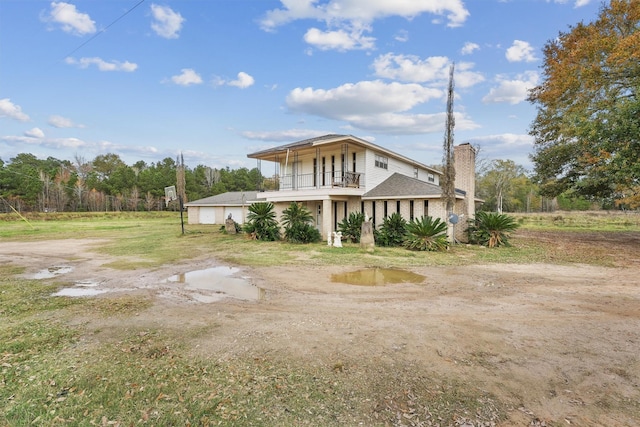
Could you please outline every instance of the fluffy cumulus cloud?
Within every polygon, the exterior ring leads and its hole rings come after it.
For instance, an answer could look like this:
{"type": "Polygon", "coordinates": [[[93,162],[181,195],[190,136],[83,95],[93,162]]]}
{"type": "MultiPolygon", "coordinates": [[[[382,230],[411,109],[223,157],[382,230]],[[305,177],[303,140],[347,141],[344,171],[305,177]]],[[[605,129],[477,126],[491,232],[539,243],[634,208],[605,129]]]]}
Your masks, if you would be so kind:
{"type": "MultiPolygon", "coordinates": [[[[376,76],[396,80],[407,82],[424,83],[431,83],[438,86],[443,86],[447,84],[449,77],[449,68],[451,64],[450,58],[439,56],[422,59],[413,55],[398,55],[391,53],[378,56],[375,60],[372,65],[375,71],[376,76]]],[[[472,71],[473,63],[461,63],[456,65],[456,73],[455,78],[457,86],[463,88],[472,86],[484,80],[484,77],[479,73],[472,71]]]]}
{"type": "Polygon", "coordinates": [[[151,26],[152,29],[161,37],[169,39],[174,39],[179,37],[179,33],[185,20],[181,15],[181,14],[174,11],[168,6],[162,6],[155,4],[151,4],[151,12],[153,19],[151,26]]]}
{"type": "Polygon", "coordinates": [[[243,89],[252,86],[255,82],[254,78],[250,75],[244,72],[239,72],[236,79],[229,82],[228,81],[228,85],[237,87],[243,89]]]}
{"type": "Polygon", "coordinates": [[[336,50],[340,51],[357,50],[365,50],[372,49],[375,44],[375,38],[364,35],[364,32],[372,30],[367,26],[359,25],[333,30],[323,31],[316,28],[310,28],[304,36],[304,40],[309,44],[321,50],[336,50]]]}
{"type": "Polygon", "coordinates": [[[125,62],[115,61],[106,61],[98,57],[85,57],[78,59],[70,57],[65,59],[66,64],[75,65],[81,68],[87,68],[91,66],[96,66],[101,71],[116,71],[133,72],[138,68],[137,64],[126,61],[125,62]]]}
{"type": "Polygon", "coordinates": [[[50,9],[49,14],[44,17],[43,20],[60,26],[64,32],[80,36],[97,32],[95,23],[88,14],[79,12],[74,4],[63,2],[52,2],[50,5],[50,9]]]}
{"type": "Polygon", "coordinates": [[[537,72],[533,71],[526,71],[526,72],[516,76],[513,80],[504,75],[498,75],[496,78],[498,85],[490,89],[490,92],[481,100],[485,103],[508,103],[514,105],[519,103],[525,101],[528,95],[528,91],[537,85],[539,80],[539,76],[537,72]]]}
{"type": "MultiPolygon", "coordinates": [[[[268,11],[260,21],[261,28],[266,31],[273,31],[278,27],[297,20],[311,19],[323,22],[327,25],[327,29],[309,28],[304,37],[305,41],[313,46],[323,50],[335,49],[341,51],[346,51],[354,49],[374,49],[375,38],[364,34],[371,31],[371,24],[376,20],[395,16],[410,19],[425,13],[435,14],[439,17],[446,17],[448,26],[453,27],[461,26],[470,14],[461,0],[396,0],[392,1],[384,0],[329,0],[321,3],[317,0],[281,0],[282,7],[268,11]]],[[[400,40],[406,41],[407,36],[405,32],[400,36],[400,40]]]]}
{"type": "Polygon", "coordinates": [[[10,98],[0,99],[0,117],[5,117],[16,120],[24,122],[29,121],[30,117],[22,111],[21,107],[11,102],[10,98]]]}
{"type": "Polygon", "coordinates": [[[462,25],[470,14],[461,0],[438,1],[430,0],[397,0],[393,1],[383,0],[332,0],[322,3],[315,0],[281,0],[282,8],[268,11],[261,21],[262,29],[269,30],[281,25],[300,19],[312,19],[323,20],[327,22],[342,21],[355,21],[368,22],[392,16],[398,16],[410,19],[424,13],[429,13],[441,16],[446,16],[449,26],[454,27],[462,25]]]}
{"type": "Polygon", "coordinates": [[[35,128],[28,130],[24,132],[24,136],[32,138],[36,138],[39,139],[44,138],[45,135],[43,131],[39,128],[35,127],[35,128]]]}
{"type": "Polygon", "coordinates": [[[467,55],[471,54],[475,51],[480,49],[480,47],[478,44],[471,42],[466,42],[461,50],[461,54],[463,55],[467,55]]]}
{"type": "Polygon", "coordinates": [[[182,86],[187,86],[201,84],[203,81],[200,75],[194,70],[189,68],[181,69],[181,74],[177,75],[171,77],[171,81],[176,84],[182,86]]]}
{"type": "Polygon", "coordinates": [[[49,117],[48,124],[56,128],[82,128],[85,126],[74,123],[71,119],[61,116],[57,115],[53,115],[49,117]]]}
{"type": "Polygon", "coordinates": [[[532,62],[537,60],[534,54],[534,49],[528,42],[519,40],[514,40],[512,46],[507,49],[506,53],[506,57],[509,62],[523,62],[521,61],[532,62]]]}
{"type": "MultiPolygon", "coordinates": [[[[444,113],[432,114],[413,114],[408,111],[433,99],[442,99],[445,93],[442,89],[428,88],[416,83],[406,84],[396,82],[388,83],[378,80],[373,81],[362,81],[355,84],[346,84],[329,90],[308,88],[297,88],[290,92],[286,101],[288,107],[292,112],[304,113],[335,120],[345,121],[351,126],[359,129],[391,134],[412,134],[441,131],[445,122],[444,113]]],[[[476,125],[461,114],[456,122],[457,129],[473,129],[476,125]]]]}

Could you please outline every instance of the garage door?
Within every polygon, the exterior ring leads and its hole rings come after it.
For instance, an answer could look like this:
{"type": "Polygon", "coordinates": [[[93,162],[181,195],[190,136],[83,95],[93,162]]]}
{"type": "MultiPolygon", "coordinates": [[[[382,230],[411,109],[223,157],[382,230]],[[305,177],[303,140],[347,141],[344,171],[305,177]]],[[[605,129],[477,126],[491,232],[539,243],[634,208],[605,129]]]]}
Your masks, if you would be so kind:
{"type": "Polygon", "coordinates": [[[216,224],[215,212],[215,208],[209,207],[200,207],[199,219],[199,223],[202,224],[216,224]]]}
{"type": "Polygon", "coordinates": [[[242,207],[225,207],[225,219],[228,218],[229,214],[231,214],[233,219],[236,223],[241,224],[243,223],[243,219],[242,212],[243,211],[242,207]]]}

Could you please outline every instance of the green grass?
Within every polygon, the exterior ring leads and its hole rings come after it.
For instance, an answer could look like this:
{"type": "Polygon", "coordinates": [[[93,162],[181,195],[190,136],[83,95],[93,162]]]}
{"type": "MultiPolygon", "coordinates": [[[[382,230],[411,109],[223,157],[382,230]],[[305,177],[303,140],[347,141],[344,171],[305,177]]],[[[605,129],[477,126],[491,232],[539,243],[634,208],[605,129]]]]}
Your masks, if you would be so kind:
{"type": "MultiPolygon", "coordinates": [[[[62,298],[50,296],[61,286],[20,278],[22,268],[0,263],[0,403],[0,425],[15,426],[46,425],[220,425],[291,426],[392,425],[398,411],[429,409],[435,419],[451,420],[462,414],[474,414],[493,408],[482,420],[489,422],[507,411],[487,393],[396,362],[362,363],[354,367],[339,361],[330,365],[270,357],[215,360],[190,354],[190,342],[200,334],[215,332],[215,323],[187,330],[154,329],[136,323],[136,313],[153,309],[151,300],[141,297],[62,298]],[[113,330],[101,324],[109,320],[125,326],[113,330]]],[[[526,230],[546,230],[550,236],[575,236],[596,230],[640,232],[636,214],[613,219],[603,215],[559,220],[549,216],[522,217],[523,233],[514,235],[511,247],[490,249],[456,244],[449,252],[418,252],[397,248],[377,248],[371,254],[348,242],[343,249],[332,248],[323,243],[307,245],[252,241],[241,235],[221,234],[219,226],[185,226],[187,232],[182,236],[178,214],[142,214],[65,216],[61,219],[30,218],[30,223],[14,220],[0,222],[0,243],[57,239],[101,239],[93,249],[117,258],[109,267],[125,269],[160,266],[186,259],[205,257],[236,265],[263,266],[293,264],[395,267],[414,267],[484,263],[610,263],[606,251],[577,249],[572,251],[552,240],[533,239],[526,230]],[[585,229],[587,221],[598,222],[585,229]]]]}

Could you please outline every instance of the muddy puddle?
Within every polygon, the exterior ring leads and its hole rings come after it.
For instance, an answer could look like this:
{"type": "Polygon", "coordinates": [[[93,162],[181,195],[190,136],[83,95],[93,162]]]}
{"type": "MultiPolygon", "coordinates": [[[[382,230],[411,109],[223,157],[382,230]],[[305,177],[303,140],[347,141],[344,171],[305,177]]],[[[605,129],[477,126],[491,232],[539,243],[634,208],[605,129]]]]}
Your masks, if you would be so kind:
{"type": "Polygon", "coordinates": [[[397,269],[373,268],[363,269],[350,272],[332,274],[331,281],[335,283],[342,283],[363,286],[382,286],[391,284],[406,283],[414,283],[418,284],[424,282],[425,276],[405,270],[397,269]]]}
{"type": "Polygon", "coordinates": [[[184,290],[190,291],[190,297],[200,302],[208,303],[217,301],[229,297],[244,300],[255,301],[263,299],[265,295],[265,290],[250,283],[248,279],[243,277],[236,277],[240,270],[233,267],[219,266],[206,269],[183,273],[169,277],[166,281],[184,284],[184,290]]]}
{"type": "Polygon", "coordinates": [[[53,266],[39,271],[31,276],[30,278],[38,280],[51,278],[56,277],[60,275],[67,274],[73,271],[73,267],[69,266],[64,266],[53,266]]]}
{"type": "Polygon", "coordinates": [[[100,283],[92,280],[86,279],[88,280],[81,280],[74,282],[74,287],[67,287],[62,289],[51,295],[54,296],[81,297],[96,296],[108,292],[108,290],[98,289],[100,283]]]}

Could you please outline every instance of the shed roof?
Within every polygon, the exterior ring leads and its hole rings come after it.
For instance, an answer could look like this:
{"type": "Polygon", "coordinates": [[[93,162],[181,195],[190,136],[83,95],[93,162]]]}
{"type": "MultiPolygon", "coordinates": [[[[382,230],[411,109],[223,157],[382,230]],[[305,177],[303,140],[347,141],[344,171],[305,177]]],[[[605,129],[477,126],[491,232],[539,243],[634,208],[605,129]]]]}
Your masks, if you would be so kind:
{"type": "Polygon", "coordinates": [[[258,191],[239,191],[237,192],[228,192],[185,203],[185,206],[227,206],[248,204],[261,199],[257,197],[258,191]]]}

